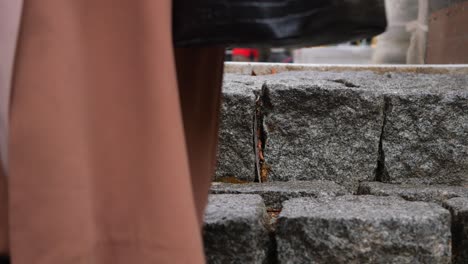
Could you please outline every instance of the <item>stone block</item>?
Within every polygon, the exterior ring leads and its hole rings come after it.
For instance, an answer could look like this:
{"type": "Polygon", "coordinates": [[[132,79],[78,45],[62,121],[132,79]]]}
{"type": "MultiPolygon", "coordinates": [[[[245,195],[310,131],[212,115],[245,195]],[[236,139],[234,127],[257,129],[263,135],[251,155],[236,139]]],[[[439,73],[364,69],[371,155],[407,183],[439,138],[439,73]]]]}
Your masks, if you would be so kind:
{"type": "Polygon", "coordinates": [[[383,132],[381,157],[385,164],[385,168],[382,172],[381,181],[396,183],[468,185],[468,75],[407,74],[391,74],[388,82],[385,86],[386,90],[385,100],[386,104],[385,125],[383,132]]]}
{"type": "Polygon", "coordinates": [[[262,197],[268,210],[278,210],[282,208],[282,204],[283,202],[292,198],[305,197],[312,197],[314,198],[328,196],[338,196],[350,193],[345,188],[331,181],[318,181],[301,181],[279,182],[253,183],[242,184],[220,183],[213,183],[210,191],[214,194],[257,194],[262,197]]]}
{"type": "Polygon", "coordinates": [[[272,246],[269,231],[267,227],[268,218],[262,198],[258,195],[210,195],[209,201],[205,216],[205,221],[203,234],[206,254],[208,263],[212,264],[237,263],[254,263],[252,264],[268,263],[272,246]]]}
{"type": "Polygon", "coordinates": [[[227,74],[224,79],[220,119],[220,125],[218,155],[216,178],[231,177],[246,181],[253,181],[255,177],[255,158],[253,138],[253,120],[255,113],[255,103],[256,99],[255,90],[259,90],[262,84],[257,81],[254,77],[227,74]]]}
{"type": "Polygon", "coordinates": [[[421,185],[399,184],[390,184],[378,182],[361,182],[357,194],[364,195],[391,196],[399,196],[410,201],[416,201],[435,202],[440,204],[446,200],[456,197],[468,197],[468,188],[459,186],[431,185],[421,185]]]}
{"type": "Polygon", "coordinates": [[[450,213],[442,207],[433,203],[417,202],[410,202],[398,197],[358,196],[340,196],[332,198],[297,198],[285,202],[277,223],[277,250],[280,263],[412,263],[451,263],[451,252],[450,213]]]}
{"type": "MultiPolygon", "coordinates": [[[[355,76],[362,73],[300,72],[291,72],[274,75],[269,77],[263,90],[262,97],[264,108],[263,128],[266,136],[265,153],[265,158],[270,170],[269,180],[287,181],[292,180],[331,180],[343,185],[349,189],[355,190],[359,181],[374,179],[378,156],[379,143],[384,117],[384,105],[383,96],[373,89],[375,85],[365,85],[363,80],[356,80],[355,76]]],[[[365,73],[372,76],[376,75],[371,73],[365,73]]]]}
{"type": "Polygon", "coordinates": [[[453,198],[449,200],[444,203],[444,207],[448,209],[451,213],[452,217],[452,236],[453,257],[452,264],[464,264],[468,263],[468,198],[463,198],[459,197],[457,198],[453,198]]]}

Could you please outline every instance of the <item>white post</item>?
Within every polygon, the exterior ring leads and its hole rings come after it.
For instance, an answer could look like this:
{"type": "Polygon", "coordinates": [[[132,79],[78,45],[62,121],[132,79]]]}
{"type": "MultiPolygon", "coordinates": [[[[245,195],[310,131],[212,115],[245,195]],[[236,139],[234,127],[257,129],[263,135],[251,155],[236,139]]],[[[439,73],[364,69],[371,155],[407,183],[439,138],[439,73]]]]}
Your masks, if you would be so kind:
{"type": "Polygon", "coordinates": [[[429,6],[428,0],[419,0],[419,7],[418,18],[414,22],[407,24],[407,30],[412,33],[410,44],[407,55],[407,64],[424,64],[426,55],[427,36],[428,28],[429,6]]]}
{"type": "Polygon", "coordinates": [[[386,0],[385,2],[388,25],[387,30],[377,38],[377,46],[373,56],[373,62],[376,63],[399,64],[405,64],[406,62],[407,53],[410,43],[411,34],[407,30],[407,24],[417,19],[418,13],[418,1],[414,0],[386,0]]]}

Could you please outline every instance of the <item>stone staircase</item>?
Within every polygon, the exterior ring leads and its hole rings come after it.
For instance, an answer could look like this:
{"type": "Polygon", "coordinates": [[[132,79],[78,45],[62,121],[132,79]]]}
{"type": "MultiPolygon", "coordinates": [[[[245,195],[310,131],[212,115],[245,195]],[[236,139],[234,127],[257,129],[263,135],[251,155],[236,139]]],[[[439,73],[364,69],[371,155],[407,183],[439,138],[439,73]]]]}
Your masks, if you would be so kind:
{"type": "Polygon", "coordinates": [[[318,66],[267,64],[232,64],[227,64],[224,83],[218,166],[206,214],[204,233],[205,249],[209,263],[468,263],[468,66],[379,67],[375,66],[318,66]]]}

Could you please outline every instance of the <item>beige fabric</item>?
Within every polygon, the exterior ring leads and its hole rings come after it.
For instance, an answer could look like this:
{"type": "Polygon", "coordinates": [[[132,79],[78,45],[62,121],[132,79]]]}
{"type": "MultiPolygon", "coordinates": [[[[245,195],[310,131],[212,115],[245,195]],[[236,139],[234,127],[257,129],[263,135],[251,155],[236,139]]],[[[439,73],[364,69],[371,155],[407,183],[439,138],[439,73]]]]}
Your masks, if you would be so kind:
{"type": "Polygon", "coordinates": [[[171,36],[171,0],[99,0],[66,1],[62,0],[25,0],[15,70],[11,105],[8,191],[9,195],[9,210],[0,211],[2,216],[10,215],[10,251],[13,264],[94,264],[205,263],[200,228],[214,166],[217,137],[219,100],[224,50],[220,48],[181,49],[174,52],[171,36]]]}
{"type": "Polygon", "coordinates": [[[5,170],[7,169],[7,152],[9,104],[11,87],[11,83],[16,45],[19,28],[22,6],[22,0],[2,0],[0,3],[0,160],[2,163],[5,170]]]}

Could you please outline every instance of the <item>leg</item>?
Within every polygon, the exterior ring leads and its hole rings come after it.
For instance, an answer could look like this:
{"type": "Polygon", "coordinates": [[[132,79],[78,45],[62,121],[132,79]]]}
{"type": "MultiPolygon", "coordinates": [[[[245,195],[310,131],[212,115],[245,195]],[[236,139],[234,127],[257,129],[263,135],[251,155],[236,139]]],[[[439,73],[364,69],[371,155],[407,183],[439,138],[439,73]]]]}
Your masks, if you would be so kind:
{"type": "Polygon", "coordinates": [[[201,225],[207,200],[210,185],[215,168],[217,147],[220,99],[224,57],[224,48],[194,48],[176,49],[176,53],[177,75],[182,106],[185,130],[189,156],[190,169],[192,177],[192,183],[197,212],[201,225]]]}
{"type": "Polygon", "coordinates": [[[204,263],[201,238],[192,190],[175,69],[171,36],[171,1],[82,0],[78,1],[46,0],[40,1],[26,0],[16,66],[11,115],[10,162],[11,253],[14,264],[118,263],[204,263]]]}

